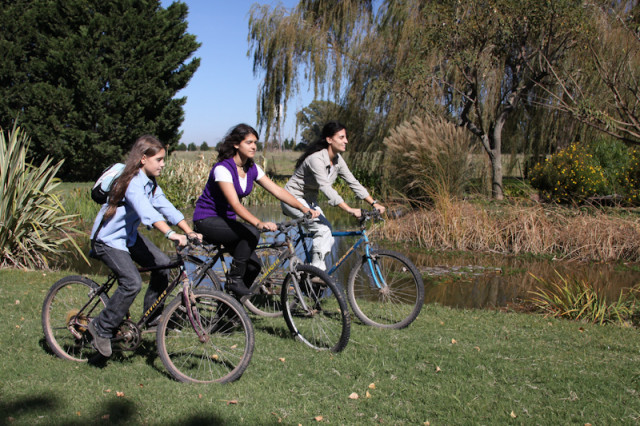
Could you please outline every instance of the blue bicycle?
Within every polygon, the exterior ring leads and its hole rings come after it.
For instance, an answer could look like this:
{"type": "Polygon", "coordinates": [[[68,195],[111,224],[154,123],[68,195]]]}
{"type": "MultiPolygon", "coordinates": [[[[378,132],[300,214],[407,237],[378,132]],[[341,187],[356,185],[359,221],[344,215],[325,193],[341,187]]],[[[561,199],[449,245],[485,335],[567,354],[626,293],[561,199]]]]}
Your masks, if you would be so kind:
{"type": "MultiPolygon", "coordinates": [[[[349,273],[346,289],[347,298],[356,317],[365,324],[383,328],[401,329],[411,324],[418,316],[424,303],[424,285],[421,275],[415,265],[404,255],[395,251],[379,248],[371,242],[367,233],[367,223],[371,221],[383,220],[377,210],[363,211],[360,220],[360,230],[332,232],[333,237],[360,237],[335,264],[326,272],[335,279],[335,273],[357,249],[362,248],[362,253],[349,273]]],[[[282,310],[279,297],[283,279],[274,273],[269,280],[262,283],[261,292],[251,300],[251,306],[245,305],[253,312],[261,315],[276,316],[281,314],[282,310]]],[[[294,246],[302,248],[307,263],[311,262],[311,245],[309,239],[313,235],[306,232],[300,221],[294,246]]],[[[267,245],[259,245],[256,252],[262,261],[264,270],[271,270],[273,261],[277,258],[276,253],[267,245]]]]}

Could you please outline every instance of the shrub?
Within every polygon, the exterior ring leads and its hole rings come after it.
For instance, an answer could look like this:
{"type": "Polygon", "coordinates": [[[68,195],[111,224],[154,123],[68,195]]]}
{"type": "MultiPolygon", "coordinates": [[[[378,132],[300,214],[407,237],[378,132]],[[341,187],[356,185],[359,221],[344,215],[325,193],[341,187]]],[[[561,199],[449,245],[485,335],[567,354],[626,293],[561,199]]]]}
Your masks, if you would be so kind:
{"type": "Polygon", "coordinates": [[[531,301],[536,308],[550,316],[575,320],[583,320],[589,322],[601,324],[609,323],[628,324],[635,321],[640,311],[637,297],[638,289],[625,292],[621,292],[617,300],[609,301],[603,296],[589,283],[585,281],[574,280],[570,281],[558,274],[559,280],[555,282],[548,282],[534,276],[542,288],[537,291],[532,291],[531,301]]]}
{"type": "Polygon", "coordinates": [[[0,180],[2,187],[0,206],[0,267],[15,267],[48,269],[49,262],[48,258],[65,254],[70,243],[86,261],[86,259],[72,236],[79,231],[72,227],[77,215],[67,215],[54,189],[61,183],[55,176],[64,161],[52,165],[52,160],[47,157],[38,167],[26,162],[26,154],[30,140],[19,127],[15,126],[6,136],[0,128],[0,180]]]}
{"type": "Polygon", "coordinates": [[[548,158],[543,162],[536,164],[531,172],[531,185],[540,191],[542,196],[551,201],[562,203],[580,202],[590,197],[598,195],[607,195],[609,186],[605,172],[603,168],[585,146],[577,142],[548,158]]]}
{"type": "Polygon", "coordinates": [[[629,150],[629,157],[626,168],[618,177],[619,181],[618,182],[623,189],[624,200],[627,204],[634,205],[640,205],[640,148],[634,147],[629,150]]]}
{"type": "Polygon", "coordinates": [[[173,157],[169,157],[166,162],[166,165],[158,179],[158,183],[163,190],[166,196],[177,209],[193,208],[207,181],[212,164],[201,155],[195,160],[177,159],[173,157]]]}
{"type": "Polygon", "coordinates": [[[466,129],[456,126],[444,119],[427,116],[423,118],[416,118],[403,124],[392,130],[383,143],[387,148],[387,178],[395,188],[408,197],[416,200],[431,201],[452,196],[461,196],[471,176],[471,158],[473,147],[470,134],[466,129]]]}

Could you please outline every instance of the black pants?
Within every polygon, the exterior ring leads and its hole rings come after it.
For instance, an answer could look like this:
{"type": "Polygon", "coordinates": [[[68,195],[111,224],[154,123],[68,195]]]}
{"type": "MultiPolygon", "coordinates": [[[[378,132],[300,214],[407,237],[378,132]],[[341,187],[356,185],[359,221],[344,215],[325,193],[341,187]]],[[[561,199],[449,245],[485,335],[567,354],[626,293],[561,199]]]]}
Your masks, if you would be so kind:
{"type": "Polygon", "coordinates": [[[218,217],[209,217],[194,222],[194,230],[202,234],[205,241],[215,244],[221,244],[231,253],[233,260],[231,267],[230,275],[240,277],[244,283],[246,287],[250,287],[253,282],[260,272],[260,263],[255,251],[260,238],[260,233],[255,227],[245,223],[218,217]]]}

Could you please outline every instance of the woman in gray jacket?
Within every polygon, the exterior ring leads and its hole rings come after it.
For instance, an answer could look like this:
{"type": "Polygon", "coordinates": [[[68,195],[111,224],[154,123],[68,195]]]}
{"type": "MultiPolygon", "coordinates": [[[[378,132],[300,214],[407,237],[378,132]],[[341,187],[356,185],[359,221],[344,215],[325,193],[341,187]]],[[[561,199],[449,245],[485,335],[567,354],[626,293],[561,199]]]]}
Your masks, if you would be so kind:
{"type": "MultiPolygon", "coordinates": [[[[319,140],[311,144],[296,162],[295,171],[284,188],[305,206],[320,212],[320,216],[310,225],[308,230],[314,234],[312,252],[312,265],[324,270],[326,269],[324,258],[331,251],[334,241],[330,224],[317,204],[317,198],[320,190],[328,199],[329,205],[339,207],[357,218],[361,216],[361,210],[350,207],[332,186],[339,175],[354,192],[357,197],[366,201],[381,213],[385,212],[385,207],[372,197],[353,175],[340,154],[344,152],[348,143],[345,126],[337,121],[325,123],[319,140]]],[[[282,210],[288,216],[296,218],[303,216],[299,210],[292,209],[289,205],[282,203],[282,210]]]]}

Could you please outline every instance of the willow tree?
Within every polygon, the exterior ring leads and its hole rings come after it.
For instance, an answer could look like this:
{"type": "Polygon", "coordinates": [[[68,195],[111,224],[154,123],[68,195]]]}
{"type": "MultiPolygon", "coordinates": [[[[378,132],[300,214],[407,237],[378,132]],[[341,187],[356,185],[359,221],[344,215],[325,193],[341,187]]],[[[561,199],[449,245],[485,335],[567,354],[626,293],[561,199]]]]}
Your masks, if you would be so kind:
{"type": "Polygon", "coordinates": [[[336,2],[325,0],[303,0],[291,12],[279,7],[272,10],[266,7],[252,9],[249,38],[254,60],[254,72],[265,72],[265,78],[259,94],[259,122],[269,124],[281,119],[274,105],[284,104],[299,87],[300,75],[312,83],[316,95],[331,94],[349,110],[368,111],[376,117],[377,138],[372,142],[380,144],[387,131],[416,114],[434,111],[465,127],[475,135],[489,157],[492,173],[492,195],[499,200],[503,197],[501,156],[502,130],[508,117],[514,112],[522,98],[537,84],[547,84],[550,65],[563,60],[565,53],[574,47],[583,25],[580,0],[468,0],[463,2],[403,0],[384,0],[376,14],[372,14],[370,1],[347,0],[336,2]]]}
{"type": "Polygon", "coordinates": [[[594,0],[585,3],[585,7],[591,14],[595,36],[589,38],[579,53],[573,56],[573,60],[553,67],[553,74],[558,83],[555,90],[547,91],[553,102],[550,107],[569,113],[578,120],[600,131],[629,144],[640,144],[640,30],[640,6],[637,0],[629,1],[614,1],[594,0]]]}

